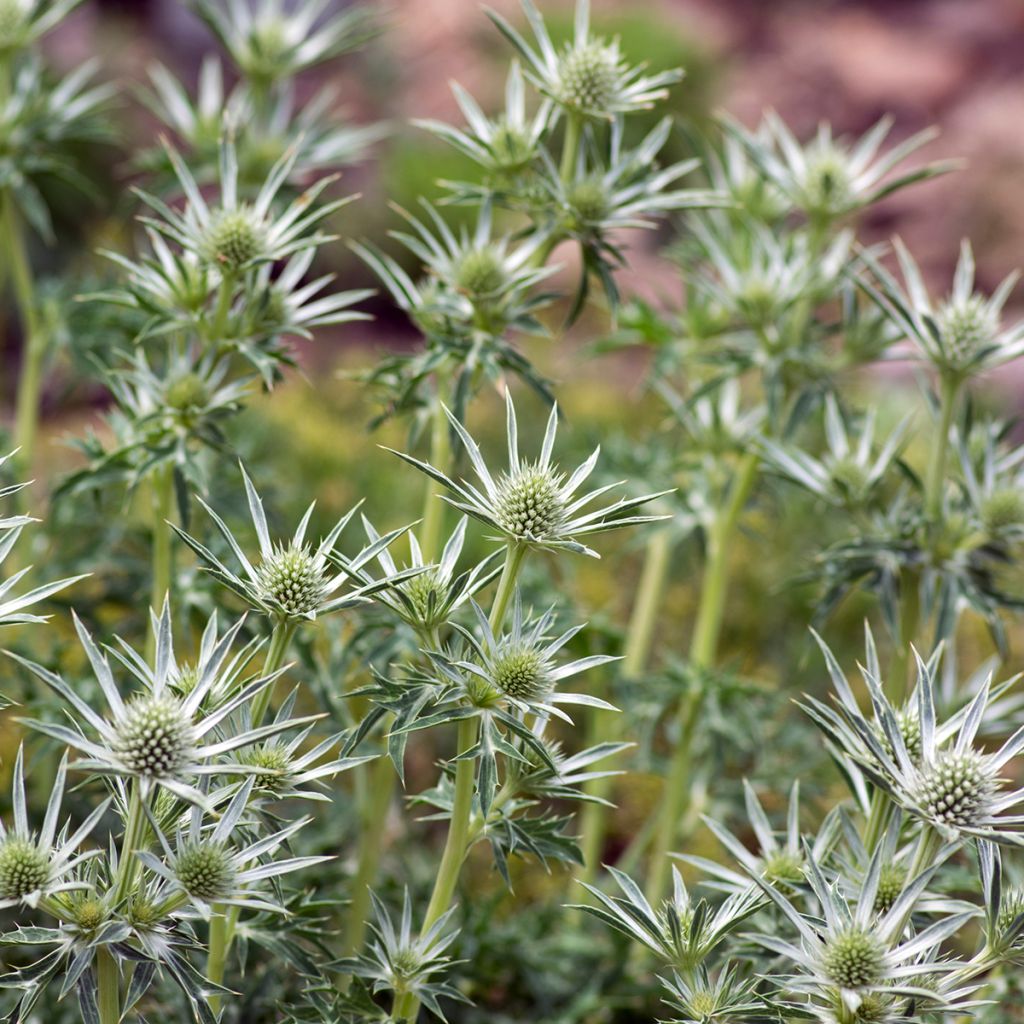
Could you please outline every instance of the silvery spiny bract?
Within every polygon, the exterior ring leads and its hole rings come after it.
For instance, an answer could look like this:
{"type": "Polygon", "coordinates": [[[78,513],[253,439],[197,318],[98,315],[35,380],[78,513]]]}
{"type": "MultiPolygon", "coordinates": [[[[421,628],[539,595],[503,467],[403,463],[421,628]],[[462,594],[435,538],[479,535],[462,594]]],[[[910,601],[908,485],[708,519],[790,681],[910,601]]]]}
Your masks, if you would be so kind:
{"type": "Polygon", "coordinates": [[[466,481],[456,482],[442,470],[412,456],[396,452],[401,457],[447,488],[454,496],[444,498],[454,507],[491,527],[510,540],[528,547],[562,549],[595,557],[600,557],[578,538],[597,533],[658,520],[663,516],[630,515],[633,510],[669,491],[636,498],[623,498],[606,507],[586,512],[585,507],[619,485],[614,483],[602,486],[579,497],[576,493],[596,467],[599,448],[569,476],[551,462],[558,422],[558,407],[553,407],[548,420],[539,458],[534,462],[521,460],[518,446],[518,425],[510,391],[505,391],[508,452],[508,470],[495,478],[487,467],[479,447],[455,416],[446,409],[450,423],[460,439],[483,490],[466,481]]]}

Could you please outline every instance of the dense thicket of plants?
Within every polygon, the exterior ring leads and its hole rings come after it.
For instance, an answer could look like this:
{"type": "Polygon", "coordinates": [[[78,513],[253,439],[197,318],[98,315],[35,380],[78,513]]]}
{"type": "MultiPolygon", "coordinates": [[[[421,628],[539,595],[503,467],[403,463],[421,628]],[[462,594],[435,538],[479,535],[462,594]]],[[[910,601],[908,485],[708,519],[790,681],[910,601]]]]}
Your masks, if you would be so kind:
{"type": "MultiPolygon", "coordinates": [[[[531,0],[519,27],[488,11],[510,54],[503,109],[491,113],[454,84],[465,124],[419,123],[468,159],[473,172],[409,211],[388,239],[346,239],[422,339],[349,377],[399,450],[376,448],[362,479],[388,481],[331,523],[316,509],[317,487],[274,451],[295,450],[251,410],[272,408],[294,365],[291,341],[365,316],[368,289],[344,290],[321,267],[344,234],[349,202],[335,176],[383,132],[336,123],[329,93],[302,100],[296,76],[362,43],[376,28],[362,9],[333,14],[326,0],[193,0],[229,60],[206,59],[195,95],[159,66],[144,97],[166,136],[139,155],[135,248],[105,252],[106,274],[40,287],[29,242],[55,234],[47,199],[52,181],[89,190],[82,147],[115,143],[112,87],[89,66],[58,79],[37,47],[77,0],[0,0],[0,273],[24,342],[0,536],[5,741],[16,751],[0,846],[4,1010],[10,1020],[413,1021],[933,1022],[1012,1014],[1024,948],[1024,889],[1019,885],[1024,697],[998,670],[1021,591],[1014,579],[1024,531],[1024,451],[985,409],[976,379],[1024,353],[1024,326],[1002,323],[1015,275],[989,296],[978,291],[966,241],[948,294],[933,297],[905,246],[866,247],[857,235],[865,209],[951,167],[913,161],[930,132],[890,145],[888,119],[851,143],[823,128],[805,143],[770,111],[755,130],[723,117],[708,136],[688,132],[689,160],[661,159],[679,126],[657,112],[682,72],[651,70],[592,27],[588,0],[577,0],[572,35],[557,42],[531,0]],[[529,356],[584,323],[595,359],[645,361],[643,403],[603,419],[608,449],[583,450],[580,430],[559,416],[559,390],[529,356]],[[40,397],[50,355],[71,334],[109,399],[103,427],[78,437],[75,469],[32,486],[40,397]],[[736,554],[785,569],[815,601],[814,623],[795,600],[772,639],[779,690],[723,641],[742,568],[736,554]],[[658,308],[621,293],[631,239],[657,225],[671,232],[683,301],[658,308]],[[921,384],[894,417],[864,369],[886,360],[912,360],[921,384]],[[848,605],[868,621],[860,656],[834,621],[848,605]],[[616,600],[588,604],[574,574],[611,550],[590,572],[616,600]],[[683,622],[669,595],[684,572],[695,596],[683,622]],[[964,665],[980,646],[975,623],[986,624],[995,656],[964,665]],[[291,523],[278,509],[309,506],[291,523]],[[793,679],[821,678],[802,695],[793,679]]],[[[355,448],[352,423],[315,439],[326,450],[355,448]]]]}

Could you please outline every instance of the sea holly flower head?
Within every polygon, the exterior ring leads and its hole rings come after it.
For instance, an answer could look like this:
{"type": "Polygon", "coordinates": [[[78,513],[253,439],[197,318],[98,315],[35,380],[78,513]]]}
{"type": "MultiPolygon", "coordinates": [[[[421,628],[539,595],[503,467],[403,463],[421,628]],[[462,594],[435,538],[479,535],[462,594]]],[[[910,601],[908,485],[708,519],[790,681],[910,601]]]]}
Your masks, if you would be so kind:
{"type": "Polygon", "coordinates": [[[908,185],[948,172],[957,166],[948,162],[934,163],[893,175],[900,164],[937,135],[933,129],[927,129],[912,136],[883,154],[878,153],[892,126],[892,118],[884,117],[858,140],[850,144],[835,138],[830,124],[822,123],[813,139],[802,146],[776,112],[770,111],[764,115],[760,129],[753,133],[729,118],[723,119],[725,129],[745,146],[758,166],[783,196],[813,222],[827,224],[874,203],[908,185]]]}
{"type": "Polygon", "coordinates": [[[253,885],[259,882],[332,860],[330,856],[303,856],[274,860],[269,858],[312,819],[307,817],[298,819],[278,831],[245,845],[240,845],[236,837],[245,821],[245,812],[252,794],[255,779],[249,778],[240,786],[214,825],[205,825],[201,807],[192,806],[186,830],[177,832],[173,846],[152,817],[150,823],[157,837],[162,856],[150,851],[140,851],[135,854],[147,868],[184,896],[189,907],[205,919],[210,919],[213,903],[284,913],[284,909],[253,885]]]}
{"type": "Polygon", "coordinates": [[[576,0],[573,40],[559,50],[555,47],[539,11],[531,0],[520,0],[536,41],[536,50],[505,18],[490,9],[488,15],[517,51],[524,63],[527,75],[542,93],[568,114],[585,120],[606,121],[617,115],[647,109],[668,95],[668,87],[682,79],[682,72],[678,69],[647,75],[645,65],[630,66],[621,54],[618,41],[599,38],[591,34],[589,0],[576,0]]]}
{"type": "Polygon", "coordinates": [[[939,651],[926,664],[915,651],[917,682],[910,703],[899,714],[883,692],[877,656],[869,634],[867,666],[861,671],[871,697],[874,714],[870,719],[862,714],[849,684],[828,648],[819,640],[839,699],[834,709],[808,697],[804,705],[841,754],[849,758],[900,807],[935,830],[948,842],[972,838],[1023,845],[1024,813],[1007,813],[1022,808],[1024,789],[1008,790],[1000,773],[1024,748],[1024,727],[1020,727],[993,753],[976,743],[987,712],[1015,681],[1016,677],[993,689],[991,672],[987,672],[968,704],[940,723],[936,710],[936,681],[939,651]]]}
{"type": "Polygon", "coordinates": [[[574,626],[553,639],[549,632],[554,622],[554,609],[550,609],[533,621],[527,620],[520,593],[517,589],[510,629],[497,636],[480,606],[472,601],[477,627],[477,633],[456,625],[472,656],[464,660],[449,663],[440,655],[436,660],[450,672],[453,668],[468,675],[467,691],[478,694],[481,704],[502,700],[518,710],[546,717],[553,714],[567,721],[572,721],[558,706],[564,704],[583,705],[616,711],[612,705],[591,695],[560,692],[557,687],[563,680],[619,659],[612,656],[594,655],[559,665],[557,654],[583,629],[582,625],[574,626]]]}
{"type": "Polygon", "coordinates": [[[451,87],[467,125],[462,129],[431,119],[420,119],[413,122],[448,142],[487,170],[500,175],[511,175],[523,170],[537,158],[540,144],[551,121],[552,105],[550,100],[543,101],[531,119],[527,116],[523,75],[518,61],[512,61],[505,89],[505,110],[497,119],[488,118],[470,94],[454,81],[451,87]]]}
{"type": "Polygon", "coordinates": [[[905,288],[869,254],[861,254],[876,283],[861,282],[865,288],[920,350],[921,356],[942,374],[960,380],[999,366],[1024,354],[1024,321],[1003,329],[1001,321],[1002,310],[1019,277],[1017,272],[1009,274],[989,297],[975,291],[975,263],[969,240],[962,241],[951,292],[945,299],[936,301],[929,294],[918,266],[902,242],[896,238],[894,245],[905,288]]]}
{"type": "MultiPolygon", "coordinates": [[[[493,564],[499,552],[495,552],[466,571],[456,572],[463,547],[468,519],[463,517],[447,541],[437,564],[426,564],[417,537],[411,530],[408,534],[410,557],[406,571],[417,571],[396,585],[377,591],[376,600],[387,607],[415,630],[428,635],[444,623],[478,591],[494,579],[501,569],[493,564]]],[[[390,552],[384,548],[376,557],[385,579],[394,579],[402,574],[390,552]]],[[[351,571],[354,579],[362,585],[371,585],[376,581],[368,569],[350,570],[351,562],[340,555],[335,555],[336,564],[351,571]]],[[[380,541],[380,534],[364,516],[363,525],[370,544],[380,541]]]]}
{"type": "MultiPolygon", "coordinates": [[[[175,668],[169,603],[165,603],[162,614],[152,616],[157,645],[152,667],[122,641],[120,650],[111,650],[120,665],[133,676],[137,687],[131,697],[122,697],[107,654],[101,651],[76,615],[75,629],[108,706],[109,717],[102,717],[58,675],[15,654],[10,654],[66,702],[76,721],[76,728],[40,720],[29,720],[30,726],[85,755],[72,765],[79,770],[137,779],[143,795],[160,787],[174,797],[199,806],[211,806],[208,796],[195,784],[200,777],[228,774],[229,768],[220,760],[224,755],[309,723],[310,718],[280,721],[223,737],[221,726],[280,676],[281,671],[246,681],[212,708],[206,702],[217,686],[221,671],[232,672],[230,651],[244,620],[239,620],[217,642],[186,696],[175,692],[174,683],[181,673],[175,668]]],[[[244,767],[232,765],[230,771],[244,771],[244,767]]]]}
{"type": "MultiPolygon", "coordinates": [[[[914,936],[906,937],[906,919],[949,849],[917,877],[910,879],[900,895],[884,913],[878,913],[877,896],[884,859],[891,857],[896,840],[896,830],[892,828],[871,857],[862,888],[854,898],[847,897],[836,883],[828,880],[816,858],[807,855],[807,880],[824,916],[821,921],[804,914],[785,893],[756,874],[750,876],[796,930],[799,946],[777,935],[760,934],[754,937],[759,944],[792,962],[797,973],[783,978],[784,984],[808,997],[807,1009],[820,1021],[852,1020],[860,1008],[918,999],[929,1009],[941,1011],[945,1005],[941,987],[931,981],[951,976],[958,964],[942,958],[942,943],[975,915],[973,909],[943,917],[914,936]]],[[[882,1020],[900,1019],[895,1014],[882,1020]]]]}
{"type": "Polygon", "coordinates": [[[341,594],[337,594],[348,578],[387,548],[405,529],[393,531],[364,548],[355,558],[346,560],[346,571],[333,572],[331,564],[335,543],[355,512],[355,507],[341,518],[316,547],[305,539],[315,504],[310,504],[291,539],[275,542],[271,538],[262,501],[245,470],[241,467],[249,509],[259,546],[259,558],[254,563],[249,559],[226,524],[201,498],[197,499],[209,514],[240,565],[241,573],[231,569],[205,546],[178,527],[175,531],[201,559],[212,576],[255,608],[275,619],[299,622],[365,602],[369,596],[416,573],[412,571],[373,582],[341,594]]]}
{"type": "Polygon", "coordinates": [[[241,197],[236,146],[230,130],[221,139],[219,159],[219,201],[212,206],[205,199],[192,173],[179,154],[169,143],[164,143],[168,156],[185,197],[184,207],[180,210],[171,207],[160,198],[140,190],[139,195],[161,218],[143,217],[143,222],[175,242],[206,266],[220,271],[222,276],[235,277],[252,266],[284,260],[294,253],[318,246],[331,237],[312,230],[328,216],[349,201],[351,197],[316,205],[315,201],[337,176],[322,178],[280,212],[275,211],[275,202],[293,167],[298,152],[289,150],[276,162],[252,202],[241,197]]]}
{"type": "Polygon", "coordinates": [[[97,806],[78,829],[69,835],[69,824],[57,833],[58,820],[66,782],[67,754],[61,759],[54,784],[49,797],[42,827],[37,834],[30,828],[25,792],[23,747],[19,747],[14,766],[12,786],[13,824],[9,829],[0,820],[0,910],[23,903],[33,908],[50,895],[89,888],[78,876],[78,868],[89,859],[102,853],[99,849],[79,853],[79,848],[101,819],[111,802],[109,798],[97,806]]]}
{"type": "Polygon", "coordinates": [[[468,455],[480,487],[466,481],[457,482],[430,464],[399,452],[395,453],[447,488],[453,496],[443,496],[453,506],[498,531],[506,539],[529,547],[559,549],[600,557],[579,539],[593,534],[661,519],[665,516],[633,515],[633,510],[669,491],[632,498],[623,498],[610,505],[588,512],[584,508],[620,484],[605,485],[579,497],[577,492],[596,467],[600,449],[596,449],[589,458],[569,476],[552,463],[558,416],[557,406],[551,409],[539,457],[534,461],[522,460],[519,453],[517,418],[510,393],[506,389],[506,412],[508,451],[508,470],[495,477],[489,470],[476,443],[454,414],[445,407],[446,414],[468,455]]]}
{"type": "Polygon", "coordinates": [[[283,0],[194,0],[195,8],[216,35],[242,73],[256,86],[262,89],[359,46],[367,37],[368,12],[362,7],[352,7],[340,14],[325,16],[331,0],[304,0],[299,4],[289,4],[283,0]]]}

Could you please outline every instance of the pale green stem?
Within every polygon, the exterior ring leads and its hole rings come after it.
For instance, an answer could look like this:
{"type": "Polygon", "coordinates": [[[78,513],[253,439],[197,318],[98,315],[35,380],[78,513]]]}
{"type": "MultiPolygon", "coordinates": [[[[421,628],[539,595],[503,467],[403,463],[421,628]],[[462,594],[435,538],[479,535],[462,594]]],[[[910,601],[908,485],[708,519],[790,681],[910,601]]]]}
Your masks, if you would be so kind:
{"type": "Polygon", "coordinates": [[[121,1018],[120,1007],[119,974],[118,965],[112,954],[103,946],[97,950],[95,962],[97,986],[97,1000],[100,1024],[118,1024],[121,1018]]]}
{"type": "Polygon", "coordinates": [[[0,217],[3,227],[3,245],[23,331],[23,354],[17,391],[14,445],[20,449],[18,459],[27,472],[33,463],[39,418],[43,368],[47,345],[37,314],[34,279],[28,257],[24,235],[18,214],[9,191],[5,189],[2,195],[0,217]]]}
{"type": "Polygon", "coordinates": [[[132,784],[129,799],[128,814],[118,859],[118,870],[114,881],[113,899],[118,904],[130,894],[137,875],[137,860],[134,853],[143,847],[148,827],[141,792],[137,782],[132,784]]]}
{"type": "Polygon", "coordinates": [[[941,518],[950,430],[958,402],[960,387],[960,379],[954,375],[946,374],[941,379],[939,423],[937,436],[933,438],[925,485],[925,511],[929,524],[935,525],[941,518]]]}
{"type": "MultiPolygon", "coordinates": [[[[469,845],[473,797],[477,763],[473,757],[456,760],[453,803],[448,833],[433,891],[421,927],[422,935],[449,909],[469,845]]],[[[516,584],[516,580],[527,549],[525,545],[510,540],[507,547],[505,565],[499,581],[489,620],[492,631],[499,633],[516,584]]],[[[463,754],[476,746],[478,735],[478,720],[475,715],[459,722],[456,747],[458,754],[463,754]]],[[[415,1020],[419,1011],[419,1001],[411,992],[397,993],[391,1015],[396,1020],[415,1020]]]]}
{"type": "MultiPolygon", "coordinates": [[[[654,631],[667,582],[673,544],[673,534],[663,528],[652,534],[647,544],[643,567],[623,648],[623,659],[621,663],[621,680],[626,683],[640,678],[648,665],[654,631]]],[[[584,864],[577,874],[578,880],[590,884],[596,876],[601,850],[604,843],[609,808],[604,803],[587,803],[583,809],[581,823],[581,848],[584,864]]],[[[588,720],[590,734],[584,747],[590,747],[603,742],[615,742],[621,737],[623,724],[621,715],[595,709],[588,720]]],[[[589,781],[585,788],[586,794],[599,799],[607,799],[614,779],[603,777],[589,781]]]]}
{"type": "Polygon", "coordinates": [[[920,625],[920,580],[918,571],[912,568],[902,570],[900,581],[900,633],[893,650],[890,666],[890,678],[893,696],[897,699],[905,697],[910,687],[910,679],[913,670],[910,647],[915,643],[920,625]]]}
{"type": "MultiPolygon", "coordinates": [[[[223,985],[226,958],[231,946],[240,914],[240,908],[215,905],[210,926],[206,978],[217,985],[223,985]]],[[[297,627],[294,621],[282,618],[275,622],[268,651],[263,667],[263,675],[270,675],[278,671],[284,662],[288,647],[297,627]]],[[[251,714],[252,728],[259,728],[270,707],[275,684],[270,684],[261,691],[253,702],[251,714]]],[[[219,995],[211,995],[208,1001],[214,1014],[218,1013],[221,1001],[219,995]]]]}
{"type": "MultiPolygon", "coordinates": [[[[435,562],[441,554],[441,542],[444,526],[446,503],[437,496],[435,480],[427,477],[422,520],[419,538],[421,549],[425,563],[435,562]]],[[[443,473],[449,473],[452,459],[449,423],[442,404],[447,375],[439,370],[436,375],[436,392],[431,417],[430,464],[443,473]]]]}
{"type": "Polygon", "coordinates": [[[863,835],[863,843],[868,854],[872,854],[878,846],[891,818],[893,806],[887,795],[877,787],[872,794],[868,817],[863,835]]]}
{"type": "Polygon", "coordinates": [[[566,127],[560,165],[560,176],[563,183],[567,184],[571,183],[575,175],[577,160],[581,138],[581,122],[579,116],[568,114],[566,120],[566,127]]]}
{"type": "Polygon", "coordinates": [[[224,271],[218,293],[217,304],[209,339],[219,342],[225,339],[236,279],[234,273],[224,271]]]}
{"type": "MultiPolygon", "coordinates": [[[[690,665],[695,676],[712,667],[716,658],[727,592],[730,547],[739,521],[757,477],[760,457],[750,451],[740,462],[724,506],[718,511],[707,535],[707,558],[698,613],[690,651],[690,665]]],[[[679,735],[670,760],[648,872],[647,897],[656,906],[664,895],[669,875],[669,853],[686,809],[692,765],[693,741],[703,704],[704,682],[697,677],[679,705],[676,718],[679,735]]]]}
{"type": "MultiPolygon", "coordinates": [[[[274,624],[270,644],[263,668],[263,675],[270,675],[278,671],[284,662],[288,647],[297,627],[295,622],[286,618],[281,618],[274,624]]],[[[253,701],[251,716],[253,729],[260,727],[271,705],[276,683],[271,683],[260,692],[253,701]]]]}

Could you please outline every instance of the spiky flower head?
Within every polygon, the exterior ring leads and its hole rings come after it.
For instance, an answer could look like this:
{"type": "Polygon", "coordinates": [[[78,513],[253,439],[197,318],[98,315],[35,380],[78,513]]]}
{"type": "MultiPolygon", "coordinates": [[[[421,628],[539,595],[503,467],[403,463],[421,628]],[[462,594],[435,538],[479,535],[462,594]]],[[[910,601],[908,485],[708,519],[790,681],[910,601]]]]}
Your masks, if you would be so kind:
{"type": "Polygon", "coordinates": [[[34,842],[16,835],[9,835],[0,841],[0,901],[16,901],[44,888],[50,877],[51,851],[42,848],[34,842]]]}
{"type": "Polygon", "coordinates": [[[503,254],[494,245],[486,245],[479,248],[470,248],[460,255],[452,267],[452,282],[457,290],[465,294],[472,300],[478,301],[497,295],[505,288],[508,279],[503,254]]]}
{"type": "Polygon", "coordinates": [[[846,928],[828,939],[823,950],[823,965],[828,976],[841,988],[855,990],[875,986],[884,974],[884,949],[877,939],[868,929],[855,925],[846,928]]]}
{"type": "Polygon", "coordinates": [[[454,496],[445,498],[456,508],[494,528],[507,538],[527,546],[555,548],[600,557],[577,538],[626,526],[656,520],[664,517],[629,515],[633,510],[666,492],[635,498],[624,498],[607,507],[583,513],[583,508],[617,485],[609,484],[581,497],[575,494],[596,467],[599,449],[569,476],[551,464],[559,413],[554,406],[548,420],[539,458],[532,462],[521,459],[518,446],[518,424],[511,396],[506,390],[506,418],[509,468],[495,478],[484,461],[478,445],[453,413],[445,407],[449,421],[463,444],[482,489],[465,481],[457,482],[435,467],[403,453],[395,453],[446,487],[454,496]]]}
{"type": "Polygon", "coordinates": [[[902,893],[907,882],[908,870],[904,864],[896,861],[886,862],[881,866],[874,905],[874,910],[879,914],[884,914],[890,909],[902,893]]]}
{"type": "Polygon", "coordinates": [[[307,543],[306,536],[315,505],[309,505],[290,541],[274,542],[271,537],[263,504],[245,469],[241,468],[249,509],[259,546],[259,559],[251,562],[227,525],[201,498],[197,499],[211,517],[241,567],[240,572],[230,568],[199,541],[175,526],[176,532],[199,557],[209,572],[220,582],[259,610],[273,617],[295,621],[312,620],[323,614],[367,602],[367,596],[401,581],[406,575],[374,581],[340,596],[334,596],[348,579],[405,532],[406,528],[393,531],[366,547],[353,558],[344,558],[333,550],[341,533],[355,513],[355,507],[341,518],[316,547],[307,543]],[[346,567],[340,572],[330,572],[329,559],[334,559],[346,567]]]}
{"type": "Polygon", "coordinates": [[[530,645],[504,649],[494,657],[491,667],[492,681],[505,695],[519,701],[528,703],[545,701],[552,691],[554,684],[540,651],[530,645]]]}
{"type": "Polygon", "coordinates": [[[913,797],[924,814],[936,824],[952,829],[979,827],[987,818],[998,784],[988,769],[983,754],[971,749],[959,750],[941,750],[923,765],[919,773],[913,797]]]}
{"type": "Polygon", "coordinates": [[[325,597],[327,583],[323,564],[319,564],[307,545],[277,545],[269,556],[257,566],[257,580],[265,601],[279,606],[287,616],[308,617],[315,613],[325,597]]]}
{"type": "Polygon", "coordinates": [[[109,911],[104,901],[93,896],[87,895],[79,897],[72,902],[72,913],[75,924],[82,932],[89,933],[96,931],[109,917],[109,911]]]}
{"type": "Polygon", "coordinates": [[[983,525],[993,535],[1024,526],[1024,492],[1018,487],[1005,487],[994,491],[983,498],[979,512],[983,525]]]}
{"type": "Polygon", "coordinates": [[[242,752],[239,758],[241,763],[257,769],[259,773],[256,777],[256,785],[260,788],[275,792],[287,789],[291,784],[294,773],[290,746],[280,742],[273,742],[256,746],[242,752]]]}
{"type": "Polygon", "coordinates": [[[1014,887],[1003,894],[1001,907],[997,920],[997,929],[1000,934],[1009,938],[1009,944],[1012,949],[1024,951],[1024,887],[1014,887]]]}
{"type": "Polygon", "coordinates": [[[115,724],[114,750],[131,772],[149,778],[160,778],[179,774],[192,758],[196,737],[190,716],[184,711],[180,700],[169,694],[143,694],[129,702],[115,724]]]}
{"type": "Polygon", "coordinates": [[[966,362],[992,344],[999,332],[999,319],[997,311],[993,310],[985,298],[975,293],[964,297],[952,297],[940,305],[935,312],[935,319],[942,341],[951,359],[959,363],[966,362]]]}
{"type": "Polygon", "coordinates": [[[226,847],[221,843],[199,842],[188,842],[174,859],[173,868],[175,876],[182,887],[189,895],[209,903],[214,902],[227,896],[232,892],[236,875],[232,859],[226,847]]]}
{"type": "Polygon", "coordinates": [[[207,262],[231,272],[239,271],[262,256],[265,244],[264,227],[251,207],[244,204],[236,208],[214,211],[205,229],[199,252],[207,262]]]}
{"type": "Polygon", "coordinates": [[[523,59],[527,75],[542,93],[570,115],[583,120],[610,121],[617,115],[649,108],[667,96],[667,87],[680,80],[682,73],[677,69],[650,75],[645,74],[646,65],[629,65],[621,54],[618,41],[595,38],[590,32],[590,0],[576,0],[573,39],[560,49],[556,48],[533,0],[521,0],[522,7],[535,37],[537,48],[533,48],[509,22],[493,11],[486,12],[523,59]]]}

